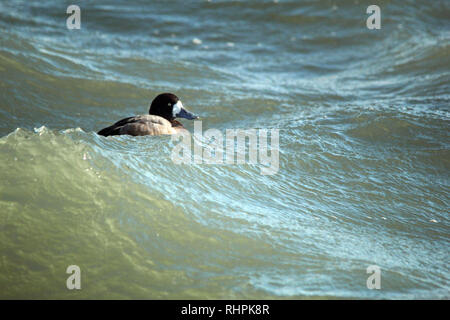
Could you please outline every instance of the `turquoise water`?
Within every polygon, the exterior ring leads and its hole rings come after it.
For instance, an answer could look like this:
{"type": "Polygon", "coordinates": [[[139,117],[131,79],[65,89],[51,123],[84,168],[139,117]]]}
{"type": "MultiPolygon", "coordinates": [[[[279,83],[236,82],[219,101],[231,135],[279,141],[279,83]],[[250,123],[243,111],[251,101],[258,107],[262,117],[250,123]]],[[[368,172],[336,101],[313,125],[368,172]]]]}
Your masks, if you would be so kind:
{"type": "MultiPolygon", "coordinates": [[[[448,1],[380,1],[382,29],[369,31],[366,27],[368,1],[104,1],[53,2],[45,0],[0,2],[0,299],[301,299],[306,298],[449,299],[449,201],[450,137],[449,124],[450,6],[448,1]],[[279,171],[273,175],[261,175],[259,164],[174,164],[170,157],[176,143],[166,136],[105,138],[94,133],[122,117],[146,113],[150,102],[159,92],[177,93],[185,106],[202,117],[203,129],[279,129],[279,171]],[[78,4],[81,9],[81,30],[66,29],[67,5],[78,4]],[[81,290],[66,289],[66,267],[77,264],[81,270],[81,290]],[[369,290],[366,285],[370,264],[381,268],[381,290],[369,290]]],[[[183,124],[193,132],[193,123],[184,119],[183,124]]]]}

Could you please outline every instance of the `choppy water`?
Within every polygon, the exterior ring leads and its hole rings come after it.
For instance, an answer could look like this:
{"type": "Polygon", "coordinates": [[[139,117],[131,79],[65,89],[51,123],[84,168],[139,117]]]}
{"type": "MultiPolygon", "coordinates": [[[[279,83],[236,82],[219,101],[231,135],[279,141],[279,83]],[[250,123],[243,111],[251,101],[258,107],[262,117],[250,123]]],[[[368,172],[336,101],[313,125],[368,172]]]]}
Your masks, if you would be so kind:
{"type": "MultiPolygon", "coordinates": [[[[366,9],[373,1],[170,1],[40,1],[1,1],[0,12],[0,298],[152,298],[449,298],[449,157],[450,3],[446,1],[377,1],[382,13],[382,30],[366,29],[366,9]],[[256,128],[280,129],[279,172],[265,177],[256,165],[175,165],[170,157],[174,144],[169,137],[99,137],[94,132],[123,117],[147,112],[150,99],[163,91],[175,92],[187,107],[203,117],[203,129],[256,128]],[[66,8],[70,3],[81,6],[81,30],[66,30],[66,8]],[[66,267],[73,264],[80,266],[82,291],[66,289],[66,267]],[[381,267],[381,290],[369,290],[366,286],[368,265],[381,267]]],[[[192,131],[192,122],[183,121],[192,131]]]]}

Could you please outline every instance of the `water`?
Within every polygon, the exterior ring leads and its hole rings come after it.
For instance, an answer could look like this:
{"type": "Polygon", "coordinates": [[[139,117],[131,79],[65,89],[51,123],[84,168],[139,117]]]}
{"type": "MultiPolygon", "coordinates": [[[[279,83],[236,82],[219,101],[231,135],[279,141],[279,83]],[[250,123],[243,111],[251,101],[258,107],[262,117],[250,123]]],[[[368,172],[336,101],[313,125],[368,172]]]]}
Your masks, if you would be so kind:
{"type": "MultiPolygon", "coordinates": [[[[37,1],[1,1],[0,8],[0,298],[43,299],[170,299],[356,298],[394,299],[449,298],[449,158],[450,5],[448,1],[379,1],[383,26],[379,31],[366,29],[366,9],[372,1],[158,1],[72,1],[81,7],[81,30],[67,30],[65,13],[69,2],[37,1]],[[274,175],[261,175],[258,165],[175,165],[169,157],[175,144],[169,137],[99,137],[94,132],[125,116],[146,113],[152,97],[167,91],[177,94],[189,109],[203,117],[203,129],[255,128],[280,129],[279,171],[274,175]],[[70,264],[81,267],[81,290],[66,289],[66,269],[70,264]],[[381,267],[381,290],[367,289],[367,266],[381,267]]],[[[192,131],[192,122],[182,121],[192,131]]]]}

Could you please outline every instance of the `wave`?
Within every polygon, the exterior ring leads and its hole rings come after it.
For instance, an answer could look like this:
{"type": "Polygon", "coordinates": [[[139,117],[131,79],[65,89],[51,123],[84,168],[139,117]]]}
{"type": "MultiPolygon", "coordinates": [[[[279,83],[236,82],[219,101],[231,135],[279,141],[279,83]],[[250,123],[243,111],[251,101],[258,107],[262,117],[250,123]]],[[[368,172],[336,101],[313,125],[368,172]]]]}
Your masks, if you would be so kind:
{"type": "MultiPolygon", "coordinates": [[[[366,1],[202,1],[175,3],[134,0],[124,4],[82,3],[82,30],[67,30],[63,16],[67,5],[44,0],[36,4],[18,0],[0,4],[0,73],[0,200],[2,259],[0,278],[1,298],[217,298],[222,299],[305,298],[448,298],[448,224],[449,119],[448,68],[449,37],[447,15],[448,1],[381,1],[382,29],[366,29],[366,1]],[[175,142],[169,137],[99,137],[95,132],[120,118],[147,113],[151,98],[164,91],[174,91],[188,108],[203,116],[203,129],[262,128],[280,130],[279,171],[274,176],[262,176],[258,165],[175,165],[170,158],[175,142]],[[69,264],[78,264],[86,275],[81,292],[73,293],[62,287],[64,272],[69,264]],[[383,291],[365,289],[366,267],[377,263],[383,269],[383,291]]],[[[194,124],[183,122],[191,132],[194,124]]]]}

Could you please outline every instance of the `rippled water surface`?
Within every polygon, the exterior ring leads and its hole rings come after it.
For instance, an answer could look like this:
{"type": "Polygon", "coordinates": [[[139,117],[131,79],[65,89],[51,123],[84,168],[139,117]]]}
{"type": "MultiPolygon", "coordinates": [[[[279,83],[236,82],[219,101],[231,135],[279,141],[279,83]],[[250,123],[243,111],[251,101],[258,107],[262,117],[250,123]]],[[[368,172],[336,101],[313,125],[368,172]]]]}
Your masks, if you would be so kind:
{"type": "MultiPolygon", "coordinates": [[[[0,298],[45,299],[169,299],[349,298],[395,299],[400,298],[450,298],[449,269],[450,69],[450,3],[446,1],[380,1],[382,29],[368,31],[366,9],[373,2],[360,0],[325,1],[72,1],[81,7],[81,30],[66,29],[68,1],[1,1],[0,3],[0,298]],[[175,165],[170,156],[176,143],[166,136],[104,138],[94,132],[126,116],[147,113],[150,101],[160,92],[175,92],[189,109],[202,116],[203,129],[279,129],[279,171],[273,175],[261,175],[259,164],[175,165]],[[67,290],[68,265],[80,266],[82,290],[67,290]],[[367,266],[381,267],[381,290],[367,289],[367,266]]],[[[194,123],[183,120],[191,132],[194,123]]]]}

